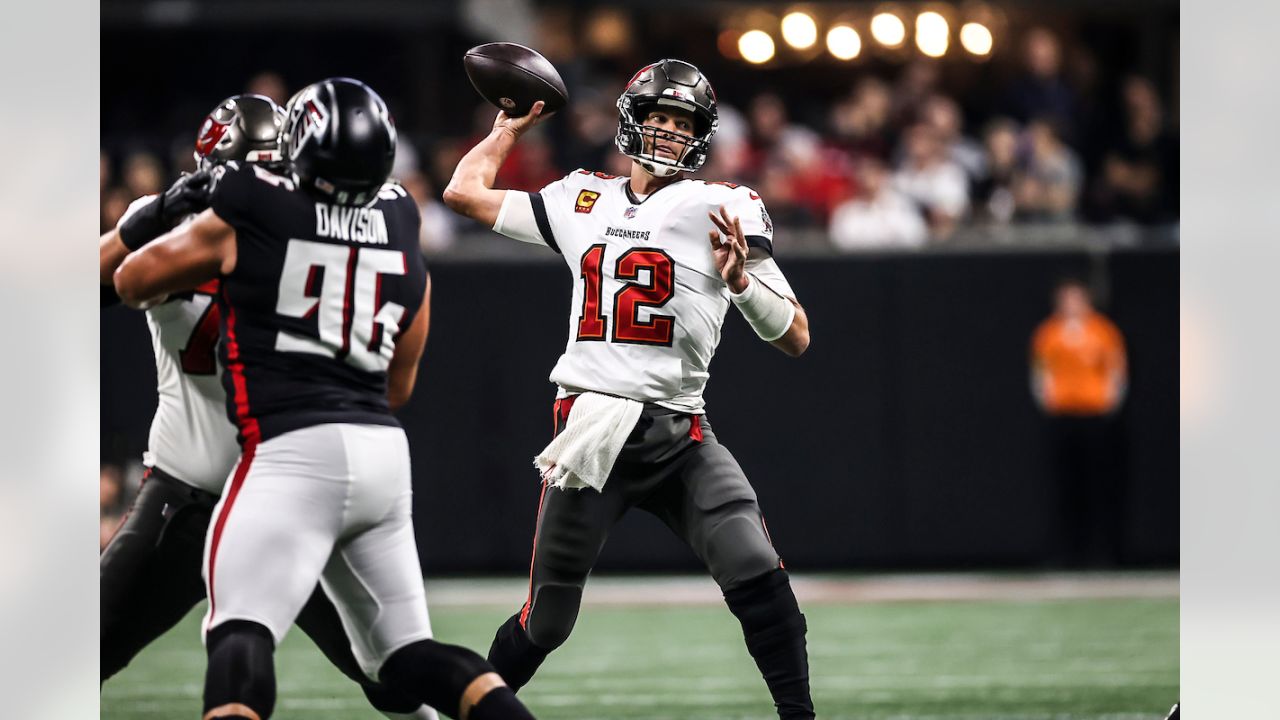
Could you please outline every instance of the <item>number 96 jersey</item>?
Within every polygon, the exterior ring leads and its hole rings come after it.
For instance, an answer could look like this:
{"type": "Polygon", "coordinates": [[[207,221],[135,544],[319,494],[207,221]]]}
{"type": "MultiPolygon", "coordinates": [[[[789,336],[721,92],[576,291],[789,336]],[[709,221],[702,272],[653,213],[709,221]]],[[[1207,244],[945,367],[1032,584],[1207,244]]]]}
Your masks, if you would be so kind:
{"type": "Polygon", "coordinates": [[[760,197],[748,187],[689,179],[675,181],[644,198],[634,197],[627,178],[579,170],[527,197],[534,222],[523,222],[514,192],[509,192],[494,229],[517,239],[545,244],[561,253],[576,278],[569,321],[568,342],[549,379],[561,386],[563,394],[594,390],[691,413],[703,413],[703,392],[731,298],[716,266],[708,235],[714,227],[707,214],[723,207],[739,221],[757,260],[766,259],[773,273],[752,273],[779,295],[793,295],[771,258],[773,228],[760,197]]]}
{"type": "Polygon", "coordinates": [[[356,207],[327,204],[297,188],[292,180],[259,167],[228,164],[216,177],[210,204],[214,212],[236,230],[237,259],[234,270],[223,278],[219,297],[223,341],[220,346],[228,413],[239,429],[240,442],[267,440],[288,431],[325,423],[398,425],[387,404],[387,371],[397,339],[421,309],[427,270],[417,245],[420,217],[416,204],[400,185],[388,182],[371,205],[356,207]]]}

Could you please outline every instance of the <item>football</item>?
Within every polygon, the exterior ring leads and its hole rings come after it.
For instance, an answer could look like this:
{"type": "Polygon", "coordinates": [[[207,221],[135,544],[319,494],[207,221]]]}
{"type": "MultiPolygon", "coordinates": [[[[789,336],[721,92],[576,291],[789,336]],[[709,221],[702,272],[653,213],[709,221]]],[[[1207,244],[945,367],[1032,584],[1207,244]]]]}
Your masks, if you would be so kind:
{"type": "Polygon", "coordinates": [[[563,109],[568,99],[567,89],[557,70],[547,59],[537,52],[519,44],[504,42],[495,42],[474,47],[465,54],[463,61],[467,75],[480,95],[512,117],[526,115],[537,100],[545,101],[544,115],[563,109]]]}

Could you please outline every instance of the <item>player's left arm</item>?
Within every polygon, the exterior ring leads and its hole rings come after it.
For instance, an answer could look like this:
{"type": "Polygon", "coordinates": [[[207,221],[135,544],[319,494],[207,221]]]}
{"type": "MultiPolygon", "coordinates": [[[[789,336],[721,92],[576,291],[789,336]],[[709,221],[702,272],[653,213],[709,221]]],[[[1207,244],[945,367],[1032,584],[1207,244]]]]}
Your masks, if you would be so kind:
{"type": "Polygon", "coordinates": [[[718,213],[708,213],[716,229],[709,231],[711,249],[722,278],[730,290],[731,298],[758,336],[790,356],[798,357],[808,349],[810,339],[807,315],[802,307],[795,299],[776,290],[773,285],[789,288],[773,260],[760,248],[750,248],[738,217],[731,216],[725,207],[721,206],[718,213]],[[765,275],[776,275],[776,280],[771,284],[760,278],[765,275]],[[748,261],[756,266],[756,273],[748,270],[748,261]]]}
{"type": "Polygon", "coordinates": [[[166,234],[127,256],[114,273],[114,285],[123,302],[131,307],[144,309],[171,293],[194,288],[205,282],[234,271],[236,259],[236,235],[233,228],[211,210],[205,210],[190,223],[166,234]]]}

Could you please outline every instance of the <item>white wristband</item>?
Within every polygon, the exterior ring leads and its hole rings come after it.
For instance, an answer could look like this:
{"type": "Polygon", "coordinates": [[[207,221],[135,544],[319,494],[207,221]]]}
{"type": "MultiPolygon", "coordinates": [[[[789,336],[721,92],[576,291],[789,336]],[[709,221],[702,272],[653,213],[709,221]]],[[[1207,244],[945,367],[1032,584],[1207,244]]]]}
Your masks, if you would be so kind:
{"type": "Polygon", "coordinates": [[[767,342],[771,342],[783,336],[789,329],[795,317],[795,307],[790,301],[767,289],[761,281],[748,273],[750,281],[746,289],[740,294],[729,292],[732,301],[759,337],[767,342]]]}

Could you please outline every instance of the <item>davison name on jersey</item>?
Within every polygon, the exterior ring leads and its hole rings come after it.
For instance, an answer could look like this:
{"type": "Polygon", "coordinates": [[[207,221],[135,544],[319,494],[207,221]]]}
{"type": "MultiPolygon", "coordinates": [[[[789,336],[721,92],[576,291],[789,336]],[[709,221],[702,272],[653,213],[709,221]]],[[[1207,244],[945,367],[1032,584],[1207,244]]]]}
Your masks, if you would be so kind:
{"type": "Polygon", "coordinates": [[[528,223],[521,210],[524,193],[509,190],[494,229],[515,239],[544,244],[562,254],[575,279],[566,349],[549,376],[565,394],[590,390],[651,402],[684,412],[703,413],[703,393],[730,300],[729,291],[716,268],[707,233],[714,228],[707,214],[725,206],[731,217],[737,216],[753,253],[746,269],[779,295],[795,297],[772,258],[773,227],[760,196],[746,186],[691,179],[678,180],[641,199],[632,195],[628,178],[579,170],[527,196],[534,220],[528,223]]]}
{"type": "Polygon", "coordinates": [[[236,230],[237,256],[234,271],[222,279],[220,298],[223,343],[220,347],[229,416],[239,429],[241,441],[265,440],[293,429],[334,422],[398,425],[388,407],[386,372],[398,337],[420,309],[427,273],[418,245],[420,215],[415,202],[399,184],[387,183],[371,205],[361,208],[328,204],[297,188],[292,180],[259,167],[230,164],[216,178],[211,204],[213,211],[236,230]]]}

